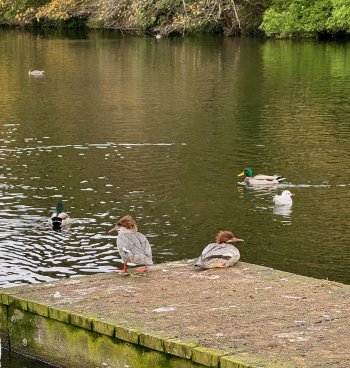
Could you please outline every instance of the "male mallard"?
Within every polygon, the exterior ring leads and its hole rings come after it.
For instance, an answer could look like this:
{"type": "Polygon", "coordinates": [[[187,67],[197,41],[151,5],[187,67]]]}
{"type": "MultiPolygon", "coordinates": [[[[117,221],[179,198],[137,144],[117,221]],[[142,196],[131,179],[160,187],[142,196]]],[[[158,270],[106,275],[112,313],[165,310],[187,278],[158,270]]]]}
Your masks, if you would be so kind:
{"type": "Polygon", "coordinates": [[[153,264],[151,247],[146,237],[142,233],[138,232],[136,223],[131,216],[128,215],[121,218],[112,229],[109,230],[108,233],[118,232],[117,241],[117,248],[123,260],[124,266],[123,270],[117,270],[116,272],[127,273],[127,262],[130,262],[143,265],[145,267],[138,268],[136,272],[147,272],[147,266],[153,264]]]}
{"type": "Polygon", "coordinates": [[[71,221],[67,213],[64,212],[64,210],[62,202],[58,202],[56,205],[56,211],[52,214],[50,219],[49,220],[49,224],[54,230],[58,230],[62,228],[62,227],[66,227],[70,225],[71,221]]]}
{"type": "Polygon", "coordinates": [[[291,206],[293,202],[291,196],[293,196],[293,195],[289,190],[285,190],[280,194],[282,195],[276,195],[273,197],[273,201],[275,205],[282,206],[291,206]]]}
{"type": "Polygon", "coordinates": [[[240,253],[238,249],[234,246],[227,243],[240,242],[244,242],[244,239],[235,238],[232,232],[226,231],[221,231],[216,235],[215,243],[211,243],[205,247],[202,253],[195,264],[195,266],[207,269],[214,268],[221,268],[230,267],[240,259],[240,253]]]}
{"type": "Polygon", "coordinates": [[[28,73],[31,76],[43,76],[44,74],[44,70],[36,70],[30,69],[28,73]]]}
{"type": "Polygon", "coordinates": [[[260,185],[272,185],[277,184],[284,180],[286,178],[276,175],[269,175],[259,174],[254,176],[253,174],[253,170],[250,168],[245,168],[243,172],[237,175],[237,176],[241,176],[245,175],[245,177],[244,181],[247,185],[251,186],[260,185]]]}

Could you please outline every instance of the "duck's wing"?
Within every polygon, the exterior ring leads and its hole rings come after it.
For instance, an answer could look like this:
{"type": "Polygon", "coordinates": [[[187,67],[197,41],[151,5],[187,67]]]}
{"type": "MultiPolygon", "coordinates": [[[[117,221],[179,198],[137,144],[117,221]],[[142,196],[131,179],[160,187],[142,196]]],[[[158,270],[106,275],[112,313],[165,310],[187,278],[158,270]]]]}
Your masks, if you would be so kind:
{"type": "Polygon", "coordinates": [[[283,180],[286,179],[281,176],[275,175],[269,175],[259,174],[253,177],[255,178],[252,179],[256,180],[269,181],[273,182],[277,181],[278,182],[283,180]]]}
{"type": "Polygon", "coordinates": [[[237,248],[231,245],[227,244],[223,244],[211,243],[205,248],[195,264],[195,266],[205,268],[224,267],[228,267],[239,260],[240,256],[239,252],[237,248]]]}
{"type": "Polygon", "coordinates": [[[277,195],[273,197],[273,201],[275,205],[289,205],[289,207],[292,203],[292,199],[289,197],[283,196],[281,195],[277,195]]]}
{"type": "Polygon", "coordinates": [[[205,263],[211,259],[215,258],[219,258],[228,259],[233,256],[231,251],[230,253],[230,248],[228,247],[234,248],[225,244],[211,243],[205,247],[197,261],[196,265],[200,265],[205,263]]]}
{"type": "Polygon", "coordinates": [[[57,216],[63,219],[64,220],[68,219],[68,217],[69,217],[67,213],[63,212],[62,212],[57,216]]]}
{"type": "Polygon", "coordinates": [[[153,264],[152,257],[152,250],[150,245],[147,239],[142,233],[136,232],[130,232],[120,233],[117,238],[117,244],[118,250],[123,260],[130,261],[141,264],[149,265],[153,264]]]}

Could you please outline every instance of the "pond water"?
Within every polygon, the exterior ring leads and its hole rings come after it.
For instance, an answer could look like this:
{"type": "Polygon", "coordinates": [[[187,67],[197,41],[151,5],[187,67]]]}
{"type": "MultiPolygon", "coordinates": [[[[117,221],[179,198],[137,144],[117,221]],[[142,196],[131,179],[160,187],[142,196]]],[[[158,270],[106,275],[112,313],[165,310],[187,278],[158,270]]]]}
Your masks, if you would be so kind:
{"type": "Polygon", "coordinates": [[[115,245],[115,237],[106,234],[119,217],[129,213],[136,218],[140,229],[149,239],[153,247],[154,262],[159,262],[197,257],[220,229],[231,230],[246,241],[240,246],[242,260],[300,274],[350,283],[350,246],[349,242],[350,208],[350,102],[350,48],[348,43],[269,41],[254,39],[231,39],[212,36],[162,39],[119,36],[112,32],[64,33],[35,33],[0,30],[0,43],[0,286],[4,287],[109,271],[122,266],[115,245]],[[261,173],[282,175],[287,179],[277,188],[251,190],[243,185],[237,175],[247,166],[261,173]],[[47,219],[60,199],[73,220],[67,231],[54,232],[47,225],[47,219]],[[272,197],[286,188],[295,194],[292,209],[282,212],[273,206],[272,197]],[[27,71],[32,68],[45,70],[44,77],[30,77],[27,71]]]}
{"type": "Polygon", "coordinates": [[[55,367],[44,363],[37,360],[34,360],[27,357],[25,357],[21,355],[12,353],[10,354],[5,350],[3,349],[1,354],[0,355],[0,368],[55,368],[55,367]]]}
{"type": "MultiPolygon", "coordinates": [[[[123,214],[133,215],[153,246],[154,262],[159,262],[197,257],[220,229],[231,230],[246,241],[240,247],[242,260],[305,275],[350,283],[350,247],[349,240],[350,208],[350,121],[350,49],[347,43],[268,41],[253,39],[230,39],[212,36],[165,39],[123,37],[110,32],[66,33],[34,33],[0,30],[0,287],[49,281],[61,278],[111,271],[122,264],[115,247],[115,238],[106,233],[123,214]],[[287,180],[277,188],[248,189],[237,176],[247,165],[262,173],[283,175],[287,180]],[[72,219],[71,228],[55,233],[46,224],[56,202],[61,200],[72,219]],[[286,188],[295,194],[293,206],[287,210],[273,207],[272,197],[286,188]],[[30,68],[46,70],[43,77],[29,77],[30,68]]],[[[4,358],[12,368],[30,366],[30,361],[4,358]]]]}

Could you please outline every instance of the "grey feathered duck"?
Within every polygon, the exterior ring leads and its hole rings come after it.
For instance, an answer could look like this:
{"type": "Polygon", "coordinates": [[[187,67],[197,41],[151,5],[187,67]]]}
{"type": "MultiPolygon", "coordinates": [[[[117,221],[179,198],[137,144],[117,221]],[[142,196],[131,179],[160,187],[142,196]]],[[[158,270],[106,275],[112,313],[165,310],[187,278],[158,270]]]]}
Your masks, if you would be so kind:
{"type": "Polygon", "coordinates": [[[195,264],[195,266],[206,269],[217,268],[222,268],[229,267],[236,263],[240,258],[240,253],[238,249],[234,246],[228,243],[243,242],[245,240],[234,237],[233,233],[229,231],[221,231],[216,235],[215,243],[211,243],[205,247],[202,253],[195,264]]]}
{"type": "Polygon", "coordinates": [[[110,229],[108,233],[118,232],[117,241],[117,247],[124,264],[123,270],[117,270],[116,272],[127,273],[127,263],[130,262],[145,266],[135,270],[138,272],[148,272],[147,266],[151,265],[153,264],[152,257],[152,249],[146,237],[142,233],[138,232],[136,223],[131,216],[128,215],[121,218],[112,229],[110,229]]]}

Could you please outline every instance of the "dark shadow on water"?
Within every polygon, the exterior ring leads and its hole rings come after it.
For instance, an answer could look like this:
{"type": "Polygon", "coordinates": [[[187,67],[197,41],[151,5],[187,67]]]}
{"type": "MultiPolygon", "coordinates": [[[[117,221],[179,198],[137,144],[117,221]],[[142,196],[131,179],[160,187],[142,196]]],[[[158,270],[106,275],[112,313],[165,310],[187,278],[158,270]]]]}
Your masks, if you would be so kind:
{"type": "Polygon", "coordinates": [[[12,353],[10,354],[6,349],[2,349],[2,353],[0,363],[0,367],[3,368],[54,368],[57,366],[50,365],[40,361],[18,354],[12,353]]]}

